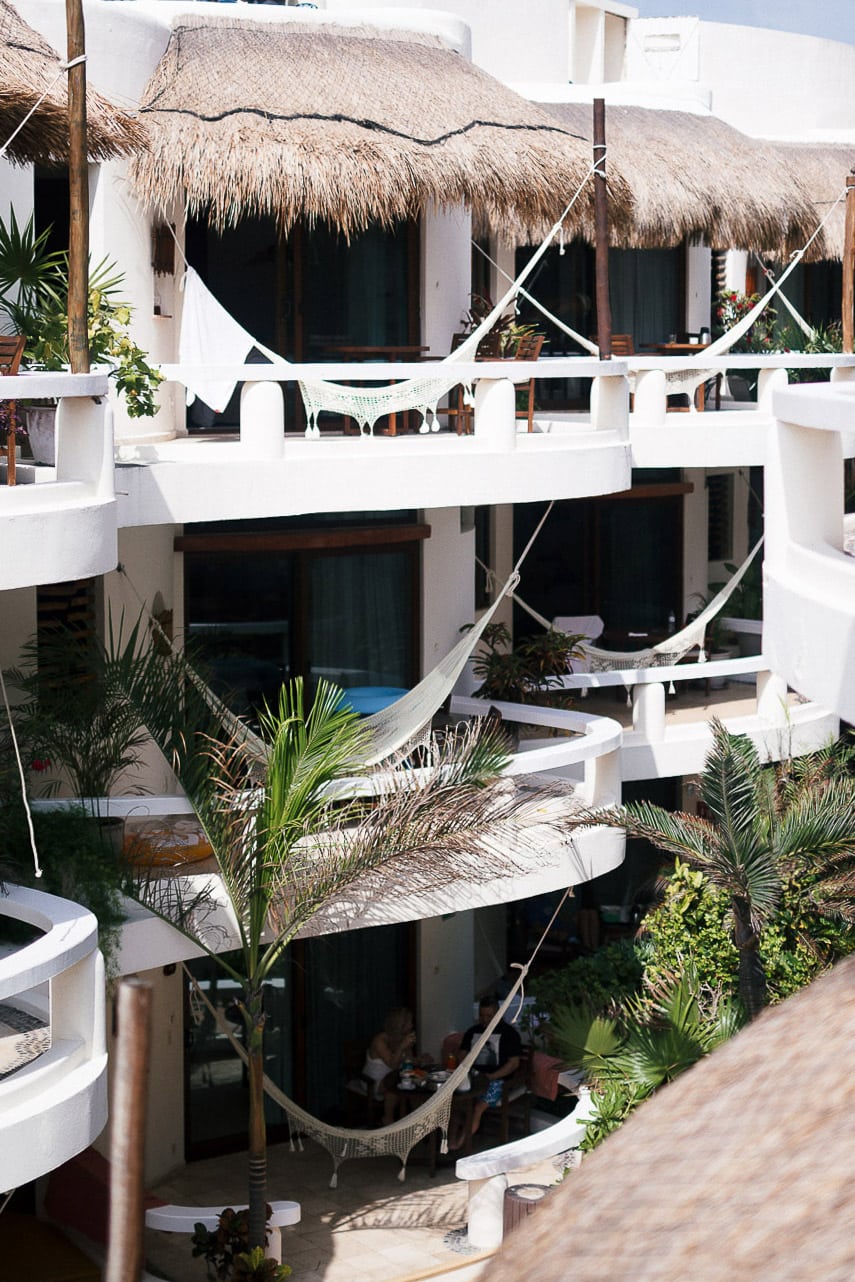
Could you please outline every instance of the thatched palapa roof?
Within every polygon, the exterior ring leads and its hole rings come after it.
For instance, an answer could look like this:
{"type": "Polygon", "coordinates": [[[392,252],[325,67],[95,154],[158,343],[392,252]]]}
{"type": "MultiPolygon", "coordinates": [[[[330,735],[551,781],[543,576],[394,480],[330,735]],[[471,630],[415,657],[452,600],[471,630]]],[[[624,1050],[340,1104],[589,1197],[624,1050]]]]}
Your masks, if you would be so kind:
{"type": "Polygon", "coordinates": [[[820,258],[841,260],[844,252],[845,200],[839,199],[845,191],[847,176],[855,170],[855,145],[831,143],[773,143],[769,144],[783,170],[798,175],[799,182],[806,191],[814,209],[814,216],[817,223],[830,214],[822,233],[822,252],[807,254],[808,261],[820,258]]]}
{"type": "MultiPolygon", "coordinates": [[[[8,0],[0,0],[0,46],[3,56],[0,71],[0,144],[6,141],[47,90],[47,95],[10,145],[6,157],[19,163],[54,163],[66,160],[68,153],[67,77],[64,73],[57,79],[60,68],[59,56],[46,40],[26,23],[8,0]]],[[[146,131],[136,120],[114,106],[102,95],[87,87],[88,152],[91,159],[100,160],[141,150],[146,144],[146,131]]]]}
{"type": "Polygon", "coordinates": [[[727,1043],[651,1098],[554,1190],[527,1223],[515,1231],[484,1275],[484,1282],[704,1282],[747,1280],[850,1282],[855,1276],[855,1073],[855,957],[849,957],[805,989],[764,1014],[727,1043]]]}
{"type": "MultiPolygon", "coordinates": [[[[755,140],[717,118],[688,112],[608,104],[606,111],[607,168],[621,173],[629,184],[636,206],[630,227],[614,226],[611,243],[624,247],[647,248],[678,245],[685,240],[701,240],[713,248],[753,249],[785,256],[804,245],[820,221],[807,173],[783,159],[782,145],[755,140]]],[[[591,135],[591,106],[577,103],[549,103],[542,107],[571,131],[589,139],[591,135]]],[[[813,246],[812,259],[829,256],[821,240],[813,246]]],[[[840,174],[840,186],[845,182],[845,167],[840,174]]]]}
{"type": "MultiPolygon", "coordinates": [[[[133,165],[136,192],[148,205],[168,208],[175,199],[221,228],[253,214],[273,215],[284,229],[300,217],[327,221],[348,233],[372,223],[411,218],[428,205],[478,207],[500,221],[511,211],[523,226],[555,220],[592,164],[591,148],[570,130],[428,35],[332,23],[301,14],[300,21],[260,22],[222,17],[181,17],[143,98],[142,113],[152,132],[152,149],[133,165]]],[[[592,221],[593,184],[588,182],[570,226],[592,221]]],[[[617,178],[611,188],[613,218],[626,218],[626,188],[617,178]]]]}

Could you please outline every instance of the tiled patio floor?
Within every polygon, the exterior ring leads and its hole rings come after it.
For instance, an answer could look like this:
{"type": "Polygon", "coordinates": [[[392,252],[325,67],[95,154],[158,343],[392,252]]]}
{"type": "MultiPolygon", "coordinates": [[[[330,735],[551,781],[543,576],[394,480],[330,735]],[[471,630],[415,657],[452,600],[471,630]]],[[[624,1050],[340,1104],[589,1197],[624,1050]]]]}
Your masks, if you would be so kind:
{"type": "MultiPolygon", "coordinates": [[[[447,1266],[463,1282],[458,1267],[481,1259],[458,1242],[456,1251],[444,1241],[448,1233],[465,1228],[467,1186],[455,1178],[452,1157],[443,1158],[435,1177],[431,1177],[418,1149],[411,1157],[405,1183],[397,1180],[398,1162],[394,1157],[345,1162],[339,1169],[338,1188],[330,1189],[331,1160],[317,1145],[307,1143],[304,1152],[292,1153],[286,1144],[271,1147],[269,1159],[269,1198],[298,1200],[302,1209],[301,1224],[283,1230],[283,1261],[293,1268],[293,1282],[393,1282],[447,1266]]],[[[177,1204],[222,1205],[245,1202],[246,1155],[235,1155],[189,1164],[151,1191],[177,1204]]],[[[148,1268],[174,1282],[205,1282],[204,1262],[192,1259],[188,1238],[146,1229],[145,1246],[148,1268]]],[[[467,1282],[481,1270],[466,1270],[467,1282]]]]}

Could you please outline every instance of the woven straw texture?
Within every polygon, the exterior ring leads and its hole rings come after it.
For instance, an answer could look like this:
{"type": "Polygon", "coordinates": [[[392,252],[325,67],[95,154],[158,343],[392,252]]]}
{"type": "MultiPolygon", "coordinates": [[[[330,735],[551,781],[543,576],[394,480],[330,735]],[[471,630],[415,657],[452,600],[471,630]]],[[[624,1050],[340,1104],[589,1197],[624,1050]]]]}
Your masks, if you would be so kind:
{"type": "MultiPolygon", "coordinates": [[[[21,18],[8,0],[0,0],[0,43],[3,49],[3,66],[0,75],[0,142],[5,141],[56,78],[60,60],[55,50],[21,18]]],[[[6,158],[20,163],[65,161],[68,153],[67,83],[63,74],[9,147],[6,158]]],[[[99,160],[139,151],[146,146],[146,132],[139,122],[112,105],[105,97],[87,87],[88,148],[90,159],[99,160]]]]}
{"type": "Polygon", "coordinates": [[[854,956],[762,1017],[640,1107],[637,1113],[563,1181],[526,1225],[515,1232],[484,1276],[484,1282],[694,1282],[850,1282],[855,1276],[855,1236],[852,1231],[855,1187],[855,960],[854,956]]]}
{"type": "MultiPolygon", "coordinates": [[[[554,222],[591,166],[592,149],[558,121],[517,95],[430,36],[332,24],[318,20],[276,23],[224,18],[181,18],[143,97],[142,114],[152,131],[152,149],[132,166],[136,190],[147,205],[167,208],[176,200],[220,228],[250,215],[272,214],[284,230],[301,217],[326,221],[348,234],[368,225],[415,217],[426,206],[472,206],[500,222],[511,214],[523,226],[554,222]]],[[[574,213],[573,227],[591,229],[593,185],[589,183],[574,213]]],[[[617,176],[611,186],[613,219],[628,217],[627,189],[617,176]]]]}
{"type": "MultiPolygon", "coordinates": [[[[634,218],[629,223],[613,222],[611,242],[620,247],[647,248],[678,245],[686,239],[698,239],[714,248],[754,249],[786,256],[804,245],[845,184],[846,175],[855,158],[855,147],[796,146],[755,140],[715,118],[683,112],[610,104],[605,112],[609,175],[614,170],[628,182],[635,204],[634,218]]],[[[544,109],[573,133],[591,139],[591,108],[583,104],[542,104],[544,109]]],[[[843,215],[841,211],[807,254],[808,260],[842,256],[843,215]]]]}

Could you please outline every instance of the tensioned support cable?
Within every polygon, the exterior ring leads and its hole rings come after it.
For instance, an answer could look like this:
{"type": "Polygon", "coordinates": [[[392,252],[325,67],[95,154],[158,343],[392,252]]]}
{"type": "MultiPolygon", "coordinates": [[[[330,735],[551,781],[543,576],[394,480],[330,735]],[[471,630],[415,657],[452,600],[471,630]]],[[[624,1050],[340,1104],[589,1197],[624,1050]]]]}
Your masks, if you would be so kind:
{"type": "Polygon", "coordinates": [[[12,742],[21,784],[22,799],[26,815],[36,878],[42,878],[43,871],[40,865],[33,824],[31,810],[27,793],[26,778],[23,765],[4,678],[0,667],[0,687],[9,725],[12,742]]]}
{"type": "Polygon", "coordinates": [[[59,64],[59,69],[57,74],[33,106],[20,122],[8,139],[0,148],[0,158],[5,157],[8,148],[36,111],[50,94],[56,85],[69,70],[78,65],[87,61],[85,53],[67,62],[59,64]]]}

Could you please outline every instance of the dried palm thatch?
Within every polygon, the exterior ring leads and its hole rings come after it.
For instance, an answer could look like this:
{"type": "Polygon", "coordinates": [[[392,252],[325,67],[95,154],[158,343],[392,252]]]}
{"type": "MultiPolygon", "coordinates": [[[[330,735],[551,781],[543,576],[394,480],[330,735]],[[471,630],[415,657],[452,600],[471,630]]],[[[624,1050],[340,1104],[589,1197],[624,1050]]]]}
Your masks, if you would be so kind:
{"type": "Polygon", "coordinates": [[[554,1191],[530,1222],[516,1231],[485,1276],[485,1282],[631,1282],[732,1282],[732,1278],[848,1282],[855,1276],[855,1241],[851,1229],[855,1192],[855,958],[848,958],[807,988],[771,1010],[651,1099],[554,1191]]]}
{"type": "MultiPolygon", "coordinates": [[[[3,65],[0,74],[0,142],[8,138],[47,91],[47,95],[10,145],[6,154],[8,159],[20,163],[57,163],[68,159],[68,135],[67,77],[64,73],[57,79],[61,61],[54,49],[23,20],[8,0],[0,0],[0,46],[3,52],[3,65]]],[[[138,121],[116,107],[90,87],[87,91],[88,147],[90,159],[99,160],[140,151],[146,146],[146,131],[138,121]]]]}
{"type": "MultiPolygon", "coordinates": [[[[435,36],[332,24],[319,20],[274,23],[224,18],[180,18],[143,98],[142,113],[152,131],[152,149],[133,164],[136,193],[150,206],[168,207],[176,199],[220,229],[248,215],[273,215],[284,230],[298,219],[325,220],[348,234],[373,222],[384,224],[414,217],[429,204],[442,207],[470,204],[500,221],[512,212],[522,226],[553,223],[591,166],[591,148],[566,127],[448,49],[435,36]]],[[[592,226],[593,183],[588,184],[573,214],[574,226],[592,226]]],[[[627,215],[626,187],[617,180],[610,189],[617,221],[627,215]]]]}
{"type": "MultiPolygon", "coordinates": [[[[609,105],[606,114],[607,166],[618,171],[629,184],[635,204],[634,216],[628,225],[612,224],[611,243],[624,248],[672,247],[685,241],[700,240],[714,248],[738,248],[787,254],[805,244],[819,220],[807,186],[798,172],[782,164],[777,145],[754,140],[714,117],[669,110],[609,105]]],[[[590,105],[543,104],[544,108],[574,134],[590,138],[590,105]]],[[[814,256],[823,257],[818,244],[814,256]]]]}
{"type": "Polygon", "coordinates": [[[774,153],[782,172],[797,174],[813,205],[817,224],[830,212],[819,243],[806,254],[806,260],[831,259],[842,260],[844,248],[845,200],[839,199],[845,190],[847,176],[855,170],[855,145],[818,143],[771,143],[768,148],[774,153]]]}

